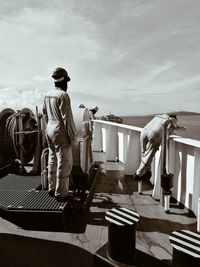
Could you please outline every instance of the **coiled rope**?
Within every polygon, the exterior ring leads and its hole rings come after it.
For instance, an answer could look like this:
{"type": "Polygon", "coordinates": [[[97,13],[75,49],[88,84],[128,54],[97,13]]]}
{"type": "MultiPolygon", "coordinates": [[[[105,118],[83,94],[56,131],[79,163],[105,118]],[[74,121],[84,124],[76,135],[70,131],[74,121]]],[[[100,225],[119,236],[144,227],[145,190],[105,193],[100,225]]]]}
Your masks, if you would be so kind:
{"type": "Polygon", "coordinates": [[[24,131],[29,130],[33,130],[36,126],[36,121],[32,112],[28,109],[24,109],[16,112],[10,109],[4,109],[0,114],[0,149],[1,157],[11,159],[9,160],[16,159],[20,159],[20,148],[23,153],[25,164],[32,160],[35,148],[35,133],[23,134],[23,147],[19,147],[19,135],[18,133],[20,128],[19,125],[19,116],[21,115],[23,129],[24,131]]]}

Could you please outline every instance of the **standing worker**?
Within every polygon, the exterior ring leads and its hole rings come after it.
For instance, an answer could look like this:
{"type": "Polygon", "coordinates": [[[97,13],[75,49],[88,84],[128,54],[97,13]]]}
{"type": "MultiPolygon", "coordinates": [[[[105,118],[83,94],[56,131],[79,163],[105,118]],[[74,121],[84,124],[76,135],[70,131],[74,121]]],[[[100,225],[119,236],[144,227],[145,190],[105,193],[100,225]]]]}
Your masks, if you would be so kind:
{"type": "Polygon", "coordinates": [[[54,80],[55,88],[51,89],[46,95],[44,100],[43,113],[47,126],[46,131],[47,141],[49,149],[48,166],[48,190],[50,196],[55,196],[57,200],[62,201],[66,200],[68,195],[69,183],[69,177],[71,173],[72,169],[73,162],[72,151],[72,145],[76,143],[76,129],[71,108],[70,99],[69,95],[66,93],[70,79],[66,70],[58,66],[53,72],[52,77],[54,80]]]}
{"type": "Polygon", "coordinates": [[[151,164],[153,160],[155,154],[161,144],[162,140],[163,128],[169,129],[169,133],[173,133],[173,130],[178,129],[177,120],[177,119],[176,115],[170,115],[164,114],[162,115],[158,115],[156,116],[142,129],[140,137],[141,149],[141,162],[139,166],[139,167],[134,175],[134,179],[137,180],[148,180],[150,179],[152,174],[151,171],[151,164]]]}

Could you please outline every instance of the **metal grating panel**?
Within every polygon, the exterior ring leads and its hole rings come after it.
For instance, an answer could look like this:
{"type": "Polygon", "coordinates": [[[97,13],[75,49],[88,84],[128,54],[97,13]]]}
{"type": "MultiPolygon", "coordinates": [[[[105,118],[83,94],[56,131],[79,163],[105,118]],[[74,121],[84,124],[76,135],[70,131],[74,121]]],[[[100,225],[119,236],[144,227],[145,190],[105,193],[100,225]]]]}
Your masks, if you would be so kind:
{"type": "Polygon", "coordinates": [[[4,191],[0,191],[0,206],[5,209],[9,209],[10,208],[14,205],[20,205],[20,204],[25,198],[29,193],[28,191],[8,191],[2,190],[4,191]]]}
{"type": "Polygon", "coordinates": [[[0,179],[0,190],[30,190],[38,188],[41,184],[41,177],[39,176],[22,176],[11,174],[8,175],[0,179]]]}
{"type": "Polygon", "coordinates": [[[13,204],[11,208],[10,206],[10,210],[38,211],[63,211],[65,208],[67,204],[66,202],[59,202],[53,197],[51,197],[49,196],[47,191],[32,191],[28,193],[25,198],[22,199],[22,201],[14,203],[13,204]]]}

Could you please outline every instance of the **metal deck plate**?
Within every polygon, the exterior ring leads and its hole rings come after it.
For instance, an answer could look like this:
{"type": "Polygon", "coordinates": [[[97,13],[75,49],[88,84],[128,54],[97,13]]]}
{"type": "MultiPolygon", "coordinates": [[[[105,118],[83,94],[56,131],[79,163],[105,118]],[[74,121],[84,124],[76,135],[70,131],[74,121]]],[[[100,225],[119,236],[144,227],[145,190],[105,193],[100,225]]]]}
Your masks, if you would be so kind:
{"type": "Polygon", "coordinates": [[[12,210],[17,210],[38,211],[63,211],[65,208],[67,204],[66,202],[59,202],[53,197],[51,197],[49,196],[47,191],[31,191],[23,198],[21,202],[19,202],[13,203],[12,207],[9,208],[10,212],[12,210]]]}
{"type": "Polygon", "coordinates": [[[12,174],[10,174],[0,179],[0,190],[20,190],[20,191],[24,190],[28,190],[37,189],[41,184],[41,177],[39,176],[23,176],[12,174]]]}
{"type": "Polygon", "coordinates": [[[10,211],[16,210],[23,211],[58,211],[62,212],[65,208],[67,204],[66,202],[58,202],[56,199],[49,196],[47,191],[19,191],[14,190],[10,191],[2,190],[4,191],[0,191],[0,207],[4,209],[6,209],[10,211]]]}
{"type": "Polygon", "coordinates": [[[66,202],[58,202],[56,199],[49,196],[47,191],[35,191],[41,184],[41,176],[23,176],[10,174],[0,179],[0,207],[5,210],[14,211],[12,210],[19,211],[48,211],[63,211],[66,205],[66,202]]]}
{"type": "Polygon", "coordinates": [[[13,205],[20,205],[20,204],[29,193],[28,191],[14,191],[0,190],[0,206],[2,209],[6,209],[6,210],[10,209],[13,205]]]}

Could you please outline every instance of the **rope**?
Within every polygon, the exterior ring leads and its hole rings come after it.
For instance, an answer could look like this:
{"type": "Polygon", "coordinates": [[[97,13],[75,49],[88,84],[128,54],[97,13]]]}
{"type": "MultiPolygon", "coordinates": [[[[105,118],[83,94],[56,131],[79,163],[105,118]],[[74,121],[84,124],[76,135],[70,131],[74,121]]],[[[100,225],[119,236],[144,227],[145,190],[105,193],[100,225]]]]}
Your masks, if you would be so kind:
{"type": "Polygon", "coordinates": [[[0,146],[0,151],[1,151],[3,156],[8,157],[12,159],[15,158],[15,154],[13,148],[12,141],[10,137],[10,133],[8,132],[8,128],[10,128],[10,121],[13,116],[13,114],[8,113],[4,115],[0,122],[0,141],[1,139],[0,146]]]}
{"type": "MultiPolygon", "coordinates": [[[[24,110],[21,110],[23,111],[13,113],[14,114],[7,113],[1,118],[0,123],[0,150],[3,157],[8,158],[11,160],[14,159],[19,159],[20,157],[20,147],[18,147],[18,144],[17,139],[19,135],[15,133],[19,130],[18,121],[18,117],[20,112],[24,115],[25,114],[26,116],[22,116],[22,122],[24,130],[31,130],[31,129],[36,123],[35,119],[30,115],[32,114],[24,110]]],[[[35,147],[35,135],[33,134],[26,134],[28,135],[24,135],[23,147],[23,151],[25,162],[29,162],[32,158],[34,153],[35,147]]]]}
{"type": "Polygon", "coordinates": [[[15,152],[14,144],[15,140],[16,120],[16,114],[17,113],[13,114],[7,118],[4,131],[4,148],[6,152],[6,153],[9,157],[13,159],[18,158],[18,157],[15,152]]]}

